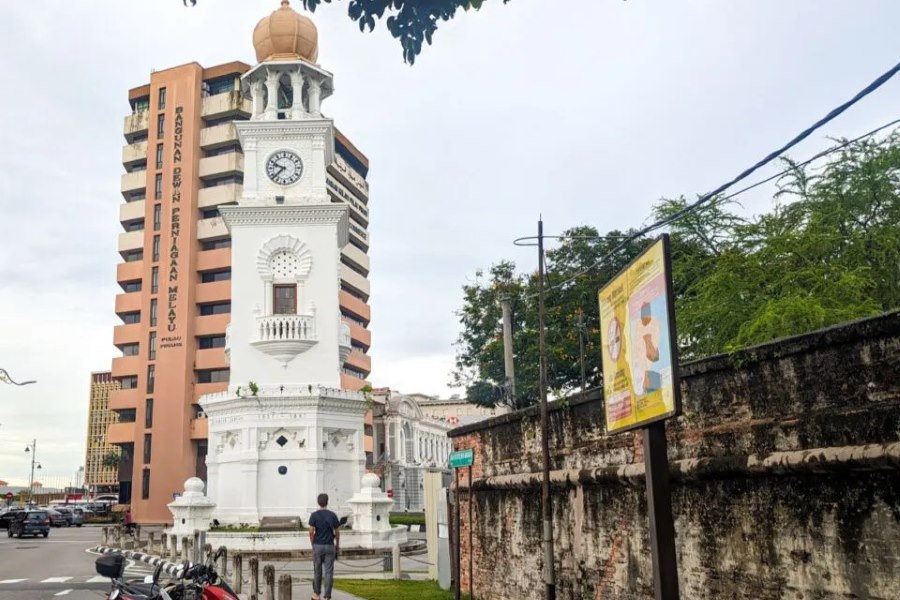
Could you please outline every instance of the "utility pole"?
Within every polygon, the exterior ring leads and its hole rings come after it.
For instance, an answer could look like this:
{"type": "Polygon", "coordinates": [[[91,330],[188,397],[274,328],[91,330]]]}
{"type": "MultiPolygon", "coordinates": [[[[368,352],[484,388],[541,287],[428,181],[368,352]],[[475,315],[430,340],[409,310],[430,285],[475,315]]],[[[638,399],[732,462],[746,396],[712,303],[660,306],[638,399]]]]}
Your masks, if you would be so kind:
{"type": "Polygon", "coordinates": [[[505,374],[507,382],[510,405],[512,410],[516,398],[515,385],[514,358],[512,327],[512,312],[511,301],[509,297],[502,297],[501,301],[503,329],[505,374]]]}
{"type": "Polygon", "coordinates": [[[36,439],[34,439],[30,447],[26,445],[26,452],[31,452],[32,455],[31,460],[31,471],[30,475],[29,496],[29,504],[33,503],[34,485],[34,473],[36,461],[36,439]]]}
{"type": "Polygon", "coordinates": [[[581,390],[583,396],[586,391],[586,376],[585,353],[585,325],[582,311],[578,313],[577,324],[579,339],[580,365],[581,371],[581,390]]]}
{"type": "Polygon", "coordinates": [[[545,331],[545,314],[544,279],[545,272],[543,238],[543,223],[541,218],[538,223],[539,285],[539,338],[540,402],[541,429],[542,441],[542,465],[543,469],[542,488],[542,499],[544,566],[545,600],[555,600],[555,578],[553,545],[552,512],[550,486],[549,423],[547,388],[547,365],[545,331]]]}

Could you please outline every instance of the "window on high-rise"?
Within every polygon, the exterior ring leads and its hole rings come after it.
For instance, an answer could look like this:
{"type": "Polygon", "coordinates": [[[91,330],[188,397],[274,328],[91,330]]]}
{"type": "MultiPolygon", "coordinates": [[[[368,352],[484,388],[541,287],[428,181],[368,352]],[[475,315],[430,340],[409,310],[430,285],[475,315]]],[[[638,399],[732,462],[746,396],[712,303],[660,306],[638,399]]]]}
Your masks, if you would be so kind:
{"type": "Polygon", "coordinates": [[[149,360],[156,360],[157,340],[157,333],[154,331],[149,332],[148,357],[149,360]]]}
{"type": "Polygon", "coordinates": [[[157,317],[158,301],[156,298],[152,298],[150,305],[150,326],[153,327],[157,326],[157,317]]]}
{"type": "Polygon", "coordinates": [[[133,389],[137,388],[138,383],[136,375],[132,375],[119,378],[120,386],[121,389],[133,389]]]}
{"type": "Polygon", "coordinates": [[[154,207],[153,222],[153,231],[159,231],[161,227],[161,204],[157,203],[154,207]]]}
{"type": "Polygon", "coordinates": [[[143,259],[143,250],[132,250],[134,251],[129,251],[124,254],[123,258],[125,262],[132,262],[139,261],[143,259]]]}
{"type": "Polygon", "coordinates": [[[142,474],[142,483],[141,496],[143,500],[149,499],[150,491],[150,472],[149,468],[144,468],[142,474]]]}
{"type": "Polygon", "coordinates": [[[158,109],[161,110],[166,108],[166,89],[167,88],[163,87],[158,90],[158,109]]]}
{"type": "Polygon", "coordinates": [[[206,283],[222,281],[226,281],[231,279],[231,269],[226,270],[210,271],[201,272],[201,282],[206,283]]]}
{"type": "Polygon", "coordinates": [[[278,284],[273,286],[273,314],[296,314],[297,310],[297,288],[296,284],[278,284]]]}
{"type": "Polygon", "coordinates": [[[153,418],[153,399],[149,398],[145,400],[145,428],[152,428],[153,418]]]}
{"type": "Polygon", "coordinates": [[[201,349],[225,348],[225,335],[215,335],[213,336],[202,336],[198,337],[198,348],[201,349]]]}
{"type": "Polygon", "coordinates": [[[125,224],[125,230],[129,232],[134,231],[140,231],[144,229],[144,221],[142,218],[141,220],[133,221],[125,224]]]}
{"type": "Polygon", "coordinates": [[[210,369],[198,370],[196,371],[197,383],[217,383],[228,382],[230,377],[230,369],[210,369]]]}
{"type": "Polygon", "coordinates": [[[151,272],[151,293],[158,293],[159,289],[159,267],[153,266],[151,272]]]}
{"type": "Polygon", "coordinates": [[[214,207],[212,208],[201,209],[201,218],[204,219],[218,217],[220,214],[218,208],[214,207]]]}
{"type": "Polygon", "coordinates": [[[143,462],[148,465],[151,461],[152,447],[152,435],[147,432],[144,436],[143,457],[143,462]]]}
{"type": "Polygon", "coordinates": [[[231,248],[231,238],[229,237],[227,238],[222,238],[214,240],[204,240],[202,243],[202,250],[212,250],[226,248],[231,248]]]}
{"type": "Polygon", "coordinates": [[[137,356],[139,352],[139,343],[129,343],[121,346],[122,356],[137,356]]]}
{"type": "Polygon", "coordinates": [[[121,319],[124,324],[135,324],[140,323],[140,312],[131,312],[127,313],[120,314],[121,319]]]}
{"type": "Polygon", "coordinates": [[[165,123],[165,114],[159,114],[157,117],[157,137],[161,139],[164,135],[165,123]]]}
{"type": "Polygon", "coordinates": [[[162,199],[162,186],[163,188],[162,179],[162,174],[158,172],[155,176],[155,185],[154,198],[158,200],[162,199]]]}
{"type": "Polygon", "coordinates": [[[231,302],[219,302],[217,303],[210,303],[200,304],[200,315],[206,316],[220,314],[226,314],[231,312],[231,302]]]}
{"type": "Polygon", "coordinates": [[[121,283],[121,287],[125,293],[139,292],[142,288],[142,284],[140,280],[135,280],[137,281],[123,282],[121,283]]]}
{"type": "Polygon", "coordinates": [[[160,258],[160,235],[155,235],[153,239],[152,248],[152,259],[154,262],[158,262],[160,258]]]}
{"type": "Polygon", "coordinates": [[[149,110],[150,100],[149,96],[135,99],[132,104],[134,112],[140,112],[149,110]]]}
{"type": "Polygon", "coordinates": [[[148,365],[147,371],[146,392],[149,393],[153,393],[155,388],[155,365],[151,364],[152,365],[148,365]]]}
{"type": "Polygon", "coordinates": [[[156,168],[159,169],[162,167],[163,159],[163,143],[158,143],[156,149],[156,168]]]}
{"type": "Polygon", "coordinates": [[[228,75],[208,80],[204,82],[205,86],[208,90],[210,95],[215,95],[234,91],[235,87],[235,75],[228,75]]]}

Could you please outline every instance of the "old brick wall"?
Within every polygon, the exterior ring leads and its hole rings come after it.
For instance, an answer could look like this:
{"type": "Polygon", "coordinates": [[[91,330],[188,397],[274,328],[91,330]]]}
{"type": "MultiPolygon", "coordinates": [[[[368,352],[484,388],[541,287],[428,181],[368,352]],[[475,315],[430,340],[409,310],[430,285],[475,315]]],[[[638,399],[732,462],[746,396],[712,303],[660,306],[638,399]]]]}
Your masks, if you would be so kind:
{"type": "MultiPolygon", "coordinates": [[[[900,313],[894,313],[682,366],[684,415],[667,423],[682,599],[900,599],[900,313]]],[[[597,395],[552,404],[551,418],[555,557],[558,599],[651,599],[653,595],[640,436],[636,433],[605,437],[602,398],[597,395]]],[[[476,598],[521,600],[542,597],[539,420],[535,408],[451,431],[455,449],[474,448],[474,589],[476,598]]],[[[468,488],[462,479],[462,590],[468,590],[468,488]]]]}

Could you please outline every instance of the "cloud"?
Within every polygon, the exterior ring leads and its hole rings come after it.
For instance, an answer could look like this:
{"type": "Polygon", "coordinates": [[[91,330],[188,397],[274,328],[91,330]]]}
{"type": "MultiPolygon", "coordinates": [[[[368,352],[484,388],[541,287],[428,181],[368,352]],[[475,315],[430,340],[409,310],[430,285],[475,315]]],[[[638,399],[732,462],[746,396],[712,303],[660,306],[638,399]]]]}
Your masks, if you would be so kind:
{"type": "MultiPolygon", "coordinates": [[[[657,198],[704,192],[743,169],[857,91],[896,60],[896,33],[900,4],[889,0],[871,2],[863,12],[853,0],[834,0],[824,12],[818,0],[675,3],[624,2],[493,2],[444,24],[413,68],[402,63],[400,47],[381,26],[367,35],[346,18],[347,1],[324,5],[313,15],[320,32],[322,66],[335,73],[336,93],[326,104],[327,113],[370,159],[374,385],[447,394],[462,284],[478,269],[504,258],[516,259],[522,268],[534,268],[534,251],[512,247],[512,239],[533,233],[540,213],[550,234],[584,222],[602,229],[627,228],[643,221],[657,198]]],[[[208,0],[189,10],[176,0],[46,0],[42,2],[5,2],[0,9],[0,49],[5,57],[0,136],[0,365],[17,377],[40,381],[26,388],[0,386],[0,480],[27,476],[23,442],[37,437],[45,476],[67,477],[83,462],[90,371],[110,368],[116,272],[122,122],[128,110],[127,89],[146,82],[150,71],[193,61],[209,66],[236,59],[252,62],[251,31],[257,20],[278,5],[276,1],[208,0]]],[[[795,153],[804,157],[827,144],[824,135],[852,135],[894,118],[900,89],[893,81],[795,153]]],[[[767,209],[769,197],[751,196],[747,210],[767,209]]]]}

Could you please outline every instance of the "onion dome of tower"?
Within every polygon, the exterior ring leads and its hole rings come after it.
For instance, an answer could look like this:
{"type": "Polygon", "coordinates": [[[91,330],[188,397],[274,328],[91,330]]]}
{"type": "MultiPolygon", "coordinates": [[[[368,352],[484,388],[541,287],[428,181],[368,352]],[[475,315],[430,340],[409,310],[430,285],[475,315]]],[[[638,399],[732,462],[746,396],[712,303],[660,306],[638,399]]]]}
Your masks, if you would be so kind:
{"type": "Polygon", "coordinates": [[[281,7],[259,21],[254,30],[253,41],[258,62],[285,60],[303,60],[315,64],[318,54],[318,35],[316,27],[311,19],[293,10],[290,6],[289,0],[282,0],[281,7]]]}

